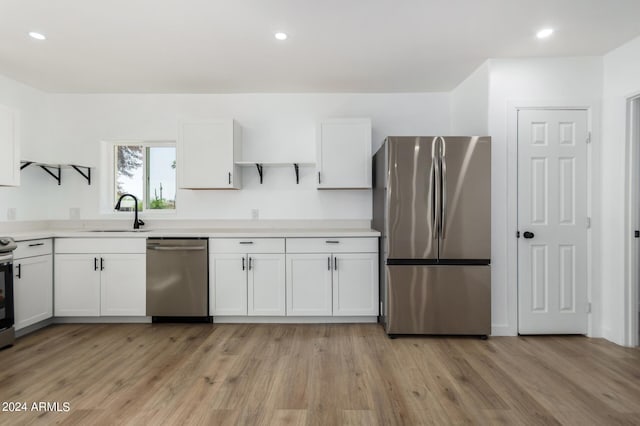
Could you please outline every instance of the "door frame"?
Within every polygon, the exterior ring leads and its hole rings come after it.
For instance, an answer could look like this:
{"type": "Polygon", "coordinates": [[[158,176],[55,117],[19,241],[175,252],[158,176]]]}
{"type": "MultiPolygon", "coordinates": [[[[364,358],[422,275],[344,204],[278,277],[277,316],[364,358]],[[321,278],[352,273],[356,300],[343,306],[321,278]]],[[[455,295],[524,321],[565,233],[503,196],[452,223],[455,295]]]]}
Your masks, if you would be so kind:
{"type": "Polygon", "coordinates": [[[587,147],[587,214],[591,219],[591,227],[587,229],[587,300],[591,305],[591,310],[588,314],[587,337],[601,336],[601,312],[600,303],[594,303],[594,295],[596,291],[594,287],[593,277],[598,275],[599,269],[597,262],[592,261],[600,254],[593,251],[600,243],[599,232],[593,232],[599,229],[600,217],[600,209],[594,208],[600,201],[600,193],[594,189],[599,188],[600,176],[600,166],[598,162],[594,163],[593,158],[599,158],[600,150],[600,103],[595,100],[586,100],[552,100],[548,101],[522,100],[511,100],[507,102],[507,237],[506,245],[507,249],[507,274],[508,290],[509,322],[514,325],[514,331],[517,336],[519,328],[518,316],[518,240],[515,235],[518,230],[518,112],[522,110],[583,110],[587,112],[588,131],[591,136],[591,140],[587,147]]]}
{"type": "Polygon", "coordinates": [[[640,191],[634,191],[633,182],[640,182],[640,92],[626,97],[626,154],[627,162],[625,166],[625,234],[625,271],[624,294],[626,298],[624,305],[624,337],[626,346],[638,346],[640,342],[639,332],[638,301],[640,282],[640,259],[640,249],[638,240],[633,235],[634,231],[640,229],[640,191]]]}

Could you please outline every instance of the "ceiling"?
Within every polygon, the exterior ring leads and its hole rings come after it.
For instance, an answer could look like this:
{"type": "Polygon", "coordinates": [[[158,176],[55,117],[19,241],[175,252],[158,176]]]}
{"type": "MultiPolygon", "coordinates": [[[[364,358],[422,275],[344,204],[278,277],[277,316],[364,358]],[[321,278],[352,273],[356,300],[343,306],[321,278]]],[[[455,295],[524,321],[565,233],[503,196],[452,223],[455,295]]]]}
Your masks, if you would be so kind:
{"type": "Polygon", "coordinates": [[[314,92],[418,92],[451,90],[487,58],[601,55],[640,34],[640,0],[156,0],[0,0],[0,74],[49,92],[107,93],[111,92],[154,93],[314,92]],[[544,27],[553,27],[557,32],[549,39],[542,41],[535,38],[535,32],[544,27]],[[39,31],[47,36],[47,41],[37,41],[27,35],[29,31],[39,31]],[[277,41],[272,34],[278,31],[289,33],[287,41],[277,41]]]}

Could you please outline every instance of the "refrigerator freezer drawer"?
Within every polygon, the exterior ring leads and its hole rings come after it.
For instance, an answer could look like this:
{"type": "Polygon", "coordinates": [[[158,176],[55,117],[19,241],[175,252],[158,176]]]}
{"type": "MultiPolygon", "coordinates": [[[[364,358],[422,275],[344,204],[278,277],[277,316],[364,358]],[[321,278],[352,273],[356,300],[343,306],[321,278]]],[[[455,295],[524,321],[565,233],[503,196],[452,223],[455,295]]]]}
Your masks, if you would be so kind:
{"type": "Polygon", "coordinates": [[[386,321],[386,330],[388,334],[439,334],[462,335],[489,335],[491,331],[491,274],[489,265],[477,266],[392,266],[386,266],[388,301],[386,321]]]}

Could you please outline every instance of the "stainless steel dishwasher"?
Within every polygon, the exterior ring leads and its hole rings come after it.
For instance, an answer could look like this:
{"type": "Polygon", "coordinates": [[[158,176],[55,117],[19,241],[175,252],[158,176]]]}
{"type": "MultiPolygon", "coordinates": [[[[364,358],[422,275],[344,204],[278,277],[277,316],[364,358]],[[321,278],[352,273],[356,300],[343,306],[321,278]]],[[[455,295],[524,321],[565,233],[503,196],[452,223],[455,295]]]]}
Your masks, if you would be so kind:
{"type": "Polygon", "coordinates": [[[208,240],[200,238],[179,239],[175,238],[147,238],[146,297],[146,313],[155,322],[190,321],[211,321],[208,311],[208,240]]]}

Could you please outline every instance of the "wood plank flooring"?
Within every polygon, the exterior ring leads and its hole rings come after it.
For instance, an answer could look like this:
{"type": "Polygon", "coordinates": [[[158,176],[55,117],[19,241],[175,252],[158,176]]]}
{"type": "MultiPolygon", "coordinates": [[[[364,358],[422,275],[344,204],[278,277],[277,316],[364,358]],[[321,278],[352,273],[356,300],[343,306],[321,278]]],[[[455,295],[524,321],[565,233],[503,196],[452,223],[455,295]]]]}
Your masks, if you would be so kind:
{"type": "Polygon", "coordinates": [[[494,337],[485,342],[475,338],[447,338],[429,337],[388,339],[379,324],[331,325],[92,324],[88,325],[55,325],[19,339],[14,347],[0,351],[0,402],[36,402],[69,402],[69,412],[0,412],[0,424],[56,424],[245,425],[262,424],[287,425],[413,425],[488,424],[523,425],[554,424],[583,425],[640,424],[640,350],[620,347],[603,340],[580,337],[494,337]]]}

